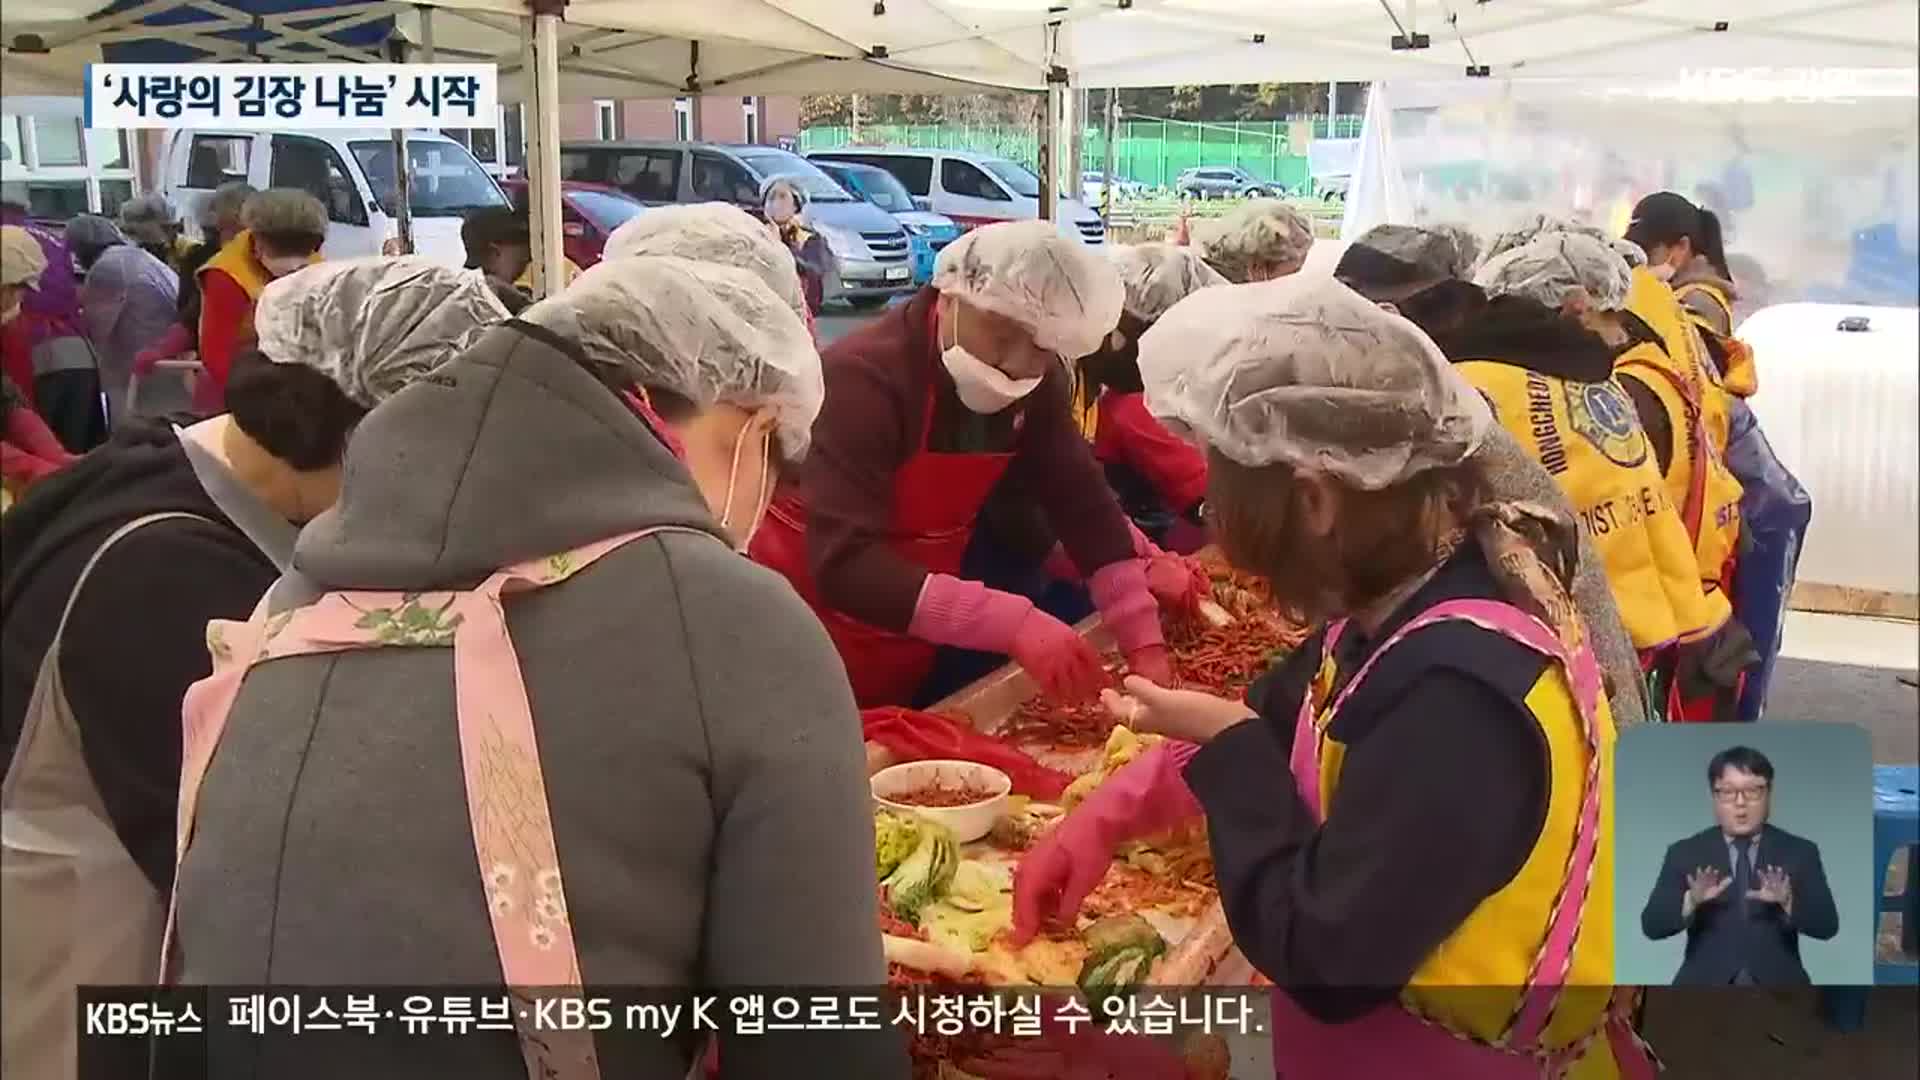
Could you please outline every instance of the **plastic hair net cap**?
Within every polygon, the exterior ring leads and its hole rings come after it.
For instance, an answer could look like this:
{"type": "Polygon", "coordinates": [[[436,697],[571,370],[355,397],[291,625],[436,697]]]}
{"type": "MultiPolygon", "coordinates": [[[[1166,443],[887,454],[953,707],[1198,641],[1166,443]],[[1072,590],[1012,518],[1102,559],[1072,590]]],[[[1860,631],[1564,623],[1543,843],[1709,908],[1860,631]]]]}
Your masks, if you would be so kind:
{"type": "Polygon", "coordinates": [[[1469,280],[1477,261],[1478,243],[1471,233],[1460,227],[1441,225],[1426,227],[1386,224],[1369,229],[1356,243],[1412,266],[1423,278],[1469,280]]]}
{"type": "Polygon", "coordinates": [[[1136,245],[1116,245],[1107,252],[1125,287],[1124,309],[1127,314],[1150,324],[1194,291],[1228,283],[1191,248],[1164,243],[1147,243],[1136,245]]]}
{"type": "Polygon", "coordinates": [[[1140,341],[1139,362],[1150,412],[1174,428],[1250,468],[1278,464],[1300,471],[1328,474],[1362,490],[1386,489],[1426,470],[1457,465],[1476,451],[1493,422],[1487,403],[1413,323],[1390,313],[1331,278],[1294,276],[1268,283],[1203,290],[1162,317],[1140,341]]]}
{"type": "Polygon", "coordinates": [[[37,240],[23,227],[9,225],[0,227],[0,285],[19,285],[36,286],[47,265],[45,254],[37,240]]]}
{"type": "Polygon", "coordinates": [[[1583,290],[1593,306],[1603,310],[1625,309],[1631,284],[1630,270],[1625,260],[1605,241],[1583,233],[1548,232],[1483,264],[1475,280],[1490,295],[1519,295],[1557,310],[1574,291],[1583,290]]]}
{"type": "Polygon", "coordinates": [[[491,325],[509,317],[506,308],[490,289],[481,270],[455,270],[422,256],[375,257],[319,263],[274,281],[263,289],[254,314],[260,352],[275,362],[303,364],[328,374],[352,400],[370,408],[454,357],[491,325]]]}
{"type": "Polygon", "coordinates": [[[83,249],[90,248],[99,249],[124,243],[126,239],[120,228],[107,218],[91,214],[80,214],[70,220],[66,226],[65,235],[70,247],[83,249]]]}
{"type": "Polygon", "coordinates": [[[198,223],[205,228],[217,228],[228,221],[237,222],[246,200],[256,193],[255,189],[243,181],[230,181],[219,186],[200,203],[198,223]]]}
{"type": "Polygon", "coordinates": [[[136,242],[144,244],[164,244],[171,241],[173,230],[179,225],[180,217],[176,208],[165,196],[155,193],[131,199],[120,207],[118,216],[120,225],[125,234],[136,242]]]}
{"type": "Polygon", "coordinates": [[[1193,240],[1209,263],[1231,280],[1244,280],[1251,268],[1258,265],[1278,266],[1291,273],[1301,267],[1314,243],[1312,223],[1303,212],[1288,203],[1274,199],[1255,199],[1215,221],[1196,222],[1193,227],[1193,240]]]}
{"type": "Polygon", "coordinates": [[[792,252],[775,238],[767,225],[735,206],[721,202],[651,208],[615,229],[605,245],[605,257],[611,259],[642,255],[675,257],[729,266],[749,272],[759,278],[805,321],[807,306],[792,252]]]}
{"type": "Polygon", "coordinates": [[[794,199],[796,210],[804,210],[811,199],[799,181],[793,177],[784,175],[776,175],[767,178],[762,184],[760,190],[760,199],[763,204],[775,188],[784,188],[794,199]]]}
{"type": "Polygon", "coordinates": [[[526,309],[520,317],[574,342],[588,360],[622,371],[641,386],[667,390],[703,407],[723,402],[751,410],[772,408],[785,458],[794,462],[805,456],[812,425],[825,399],[821,362],[805,323],[759,277],[734,267],[670,257],[643,256],[605,260],[584,272],[568,288],[526,309]]]}
{"type": "Polygon", "coordinates": [[[1543,214],[1534,214],[1521,222],[1518,226],[1497,235],[1485,254],[1484,261],[1489,262],[1500,255],[1526,244],[1545,233],[1561,232],[1585,235],[1607,244],[1632,267],[1645,266],[1647,261],[1646,253],[1639,245],[1627,240],[1611,236],[1599,228],[1543,214]]]}
{"type": "Polygon", "coordinates": [[[1097,351],[1108,334],[1116,328],[1125,303],[1125,288],[1109,260],[1087,248],[1079,239],[1062,235],[1052,221],[1033,220],[986,225],[968,232],[940,251],[930,283],[937,290],[1012,320],[1031,332],[1035,345],[1072,361],[1097,351]]]}

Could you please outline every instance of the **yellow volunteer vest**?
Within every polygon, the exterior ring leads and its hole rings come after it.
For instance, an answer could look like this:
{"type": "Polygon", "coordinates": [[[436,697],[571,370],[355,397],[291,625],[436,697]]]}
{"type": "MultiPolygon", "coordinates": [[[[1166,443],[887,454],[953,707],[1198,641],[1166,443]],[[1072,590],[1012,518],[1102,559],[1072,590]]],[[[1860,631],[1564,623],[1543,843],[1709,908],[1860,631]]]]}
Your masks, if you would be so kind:
{"type": "Polygon", "coordinates": [[[1723,333],[1712,323],[1684,305],[1689,296],[1702,295],[1709,299],[1724,313],[1729,331],[1734,327],[1734,321],[1730,297],[1716,285],[1705,282],[1692,282],[1673,289],[1677,301],[1682,302],[1683,315],[1703,333],[1718,343],[1725,358],[1725,371],[1720,372],[1720,381],[1727,392],[1742,398],[1749,397],[1757,391],[1757,369],[1751,347],[1730,333],[1723,333]]]}
{"type": "Polygon", "coordinates": [[[1068,393],[1070,418],[1087,442],[1092,443],[1096,438],[1098,419],[1098,394],[1087,379],[1079,363],[1075,362],[1068,365],[1069,378],[1068,393]]]}
{"type": "Polygon", "coordinates": [[[1699,572],[1716,606],[1725,603],[1718,586],[1737,549],[1740,527],[1739,501],[1743,490],[1724,462],[1730,423],[1730,397],[1718,384],[1698,332],[1671,289],[1644,268],[1634,268],[1627,307],[1658,333],[1667,348],[1642,345],[1626,353],[1616,362],[1616,372],[1630,374],[1650,388],[1661,401],[1674,434],[1673,454],[1666,475],[1669,492],[1694,543],[1699,572]],[[1705,462],[1697,461],[1697,447],[1705,445],[1705,462]]]}
{"type": "Polygon", "coordinates": [[[198,269],[197,275],[202,277],[212,270],[223,271],[242,287],[250,299],[257,300],[261,291],[272,279],[253,256],[250,231],[243,230],[198,269]]]}
{"type": "Polygon", "coordinates": [[[1649,650],[1679,639],[1693,639],[1718,628],[1726,613],[1716,619],[1703,594],[1693,547],[1630,400],[1616,382],[1574,383],[1492,360],[1456,364],[1457,369],[1489,400],[1501,425],[1546,469],[1574,505],[1584,535],[1599,553],[1624,626],[1636,649],[1649,650]]]}
{"type": "MultiPolygon", "coordinates": [[[[253,253],[250,230],[243,230],[231,241],[225,245],[196,272],[197,278],[203,278],[209,271],[218,270],[227,274],[243,288],[250,301],[257,302],[262,291],[273,279],[259,263],[253,253]]],[[[243,322],[242,335],[249,338],[254,334],[253,313],[250,307],[243,322]]],[[[317,252],[309,257],[309,266],[323,261],[317,252]]]]}
{"type": "MultiPolygon", "coordinates": [[[[215,270],[224,272],[243,288],[250,301],[256,303],[262,290],[272,280],[253,255],[250,231],[242,230],[234,239],[225,245],[196,272],[196,277],[201,281],[203,289],[205,276],[215,270]]],[[[245,339],[254,337],[253,313],[251,305],[242,321],[241,336],[245,339]]]]}
{"type": "MultiPolygon", "coordinates": [[[[1568,678],[1557,663],[1550,663],[1524,700],[1547,743],[1551,785],[1546,816],[1533,851],[1510,883],[1488,898],[1417,968],[1400,1000],[1407,1009],[1454,1031],[1485,1042],[1498,1038],[1506,1028],[1544,940],[1552,910],[1557,903],[1574,842],[1587,759],[1581,721],[1568,678]]],[[[1602,1023],[1612,995],[1614,955],[1613,761],[1615,730],[1605,694],[1597,701],[1601,759],[1599,829],[1590,886],[1562,996],[1540,1041],[1544,1048],[1566,1047],[1602,1023]]],[[[1346,746],[1324,735],[1332,718],[1319,712],[1321,806],[1334,807],[1346,746]]],[[[1565,1075],[1570,1080],[1615,1080],[1620,1073],[1606,1038],[1601,1034],[1565,1075]]],[[[1312,688],[1317,711],[1327,708],[1338,671],[1331,656],[1325,656],[1312,688]]]]}

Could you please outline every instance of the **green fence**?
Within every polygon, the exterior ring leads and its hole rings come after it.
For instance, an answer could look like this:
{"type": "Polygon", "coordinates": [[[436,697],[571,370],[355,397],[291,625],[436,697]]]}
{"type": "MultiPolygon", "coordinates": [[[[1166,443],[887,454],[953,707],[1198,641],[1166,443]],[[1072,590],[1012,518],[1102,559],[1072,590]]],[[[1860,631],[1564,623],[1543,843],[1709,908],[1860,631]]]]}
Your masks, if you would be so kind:
{"type": "MultiPolygon", "coordinates": [[[[1200,122],[1135,118],[1120,123],[1114,169],[1121,178],[1153,188],[1171,188],[1181,172],[1189,168],[1240,166],[1253,175],[1296,194],[1305,194],[1310,184],[1305,142],[1316,137],[1358,137],[1361,116],[1319,116],[1282,121],[1200,122]]],[[[1038,162],[1038,132],[1027,127],[947,125],[862,125],[858,140],[847,126],[813,126],[800,131],[802,151],[837,148],[851,144],[965,150],[1002,156],[1035,169],[1038,162]]],[[[1088,126],[1083,136],[1083,170],[1097,173],[1104,168],[1105,134],[1102,128],[1088,126]]]]}

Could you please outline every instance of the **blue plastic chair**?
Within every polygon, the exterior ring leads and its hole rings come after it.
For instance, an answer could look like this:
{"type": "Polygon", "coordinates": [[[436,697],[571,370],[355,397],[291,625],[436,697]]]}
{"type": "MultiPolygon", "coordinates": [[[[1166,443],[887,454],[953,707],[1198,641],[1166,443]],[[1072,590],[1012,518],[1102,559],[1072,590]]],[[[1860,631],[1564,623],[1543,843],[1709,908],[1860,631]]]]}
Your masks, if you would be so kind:
{"type": "MultiPolygon", "coordinates": [[[[1910,957],[1916,953],[1916,937],[1920,935],[1920,766],[1881,766],[1875,766],[1873,857],[1874,875],[1873,933],[1877,945],[1879,923],[1886,911],[1903,911],[1902,952],[1910,957]],[[1902,895],[1887,896],[1885,890],[1888,867],[1896,851],[1904,847],[1909,850],[1905,889],[1902,895]]],[[[1864,1028],[1869,992],[1867,987],[1825,987],[1821,997],[1821,1014],[1828,1027],[1839,1032],[1855,1032],[1864,1028]]],[[[1909,962],[1875,962],[1875,985],[1920,985],[1920,964],[1909,962]]]]}
{"type": "MultiPolygon", "coordinates": [[[[1902,952],[1909,958],[1920,950],[1916,943],[1920,936],[1920,857],[1920,766],[1875,766],[1874,834],[1873,853],[1875,872],[1875,932],[1885,911],[1903,912],[1902,952]],[[1904,894],[1890,897],[1885,895],[1885,876],[1895,851],[1908,848],[1908,864],[1904,894]]],[[[1920,964],[1908,959],[1904,962],[1875,964],[1876,985],[1920,985],[1920,964]]]]}

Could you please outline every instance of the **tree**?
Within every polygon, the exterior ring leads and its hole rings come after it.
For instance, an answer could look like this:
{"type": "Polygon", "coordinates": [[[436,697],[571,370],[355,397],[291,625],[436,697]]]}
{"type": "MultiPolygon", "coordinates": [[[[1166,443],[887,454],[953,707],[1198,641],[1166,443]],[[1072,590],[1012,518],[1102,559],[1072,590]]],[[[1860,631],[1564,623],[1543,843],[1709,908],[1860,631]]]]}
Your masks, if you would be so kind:
{"type": "Polygon", "coordinates": [[[841,126],[850,125],[852,116],[851,95],[813,95],[801,98],[800,123],[802,127],[841,126]]]}

